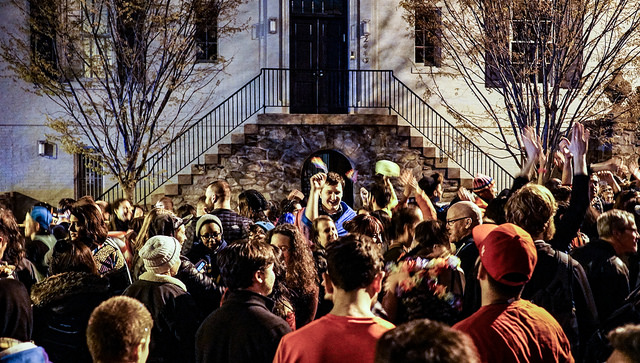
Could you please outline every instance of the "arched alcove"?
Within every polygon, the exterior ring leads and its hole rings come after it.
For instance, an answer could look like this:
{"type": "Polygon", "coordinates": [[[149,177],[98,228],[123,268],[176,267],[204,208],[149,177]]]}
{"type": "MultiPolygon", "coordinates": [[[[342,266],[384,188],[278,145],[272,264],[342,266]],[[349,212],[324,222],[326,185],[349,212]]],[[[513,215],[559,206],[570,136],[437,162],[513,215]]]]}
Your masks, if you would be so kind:
{"type": "Polygon", "coordinates": [[[340,152],[335,150],[320,150],[313,153],[307,157],[303,165],[301,173],[301,191],[308,197],[310,190],[310,185],[309,178],[320,171],[310,160],[314,157],[320,157],[327,166],[328,170],[340,174],[345,180],[345,187],[344,187],[342,200],[352,207],[354,206],[354,199],[353,182],[345,175],[354,168],[350,160],[340,152]]]}

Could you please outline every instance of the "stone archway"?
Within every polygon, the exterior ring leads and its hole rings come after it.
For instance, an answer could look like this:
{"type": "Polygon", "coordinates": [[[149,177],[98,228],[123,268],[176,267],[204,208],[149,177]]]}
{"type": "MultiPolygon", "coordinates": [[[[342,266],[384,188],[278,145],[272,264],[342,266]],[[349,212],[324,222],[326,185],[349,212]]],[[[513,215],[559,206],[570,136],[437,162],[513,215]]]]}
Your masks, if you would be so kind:
{"type": "Polygon", "coordinates": [[[347,172],[354,168],[352,163],[345,155],[338,151],[334,150],[320,150],[313,153],[306,158],[303,164],[301,172],[301,191],[308,197],[310,190],[310,185],[309,180],[311,176],[321,171],[310,162],[313,157],[320,157],[327,166],[329,171],[335,172],[341,175],[345,180],[345,186],[343,192],[343,196],[342,200],[352,207],[354,207],[354,193],[352,180],[346,176],[347,172]]]}

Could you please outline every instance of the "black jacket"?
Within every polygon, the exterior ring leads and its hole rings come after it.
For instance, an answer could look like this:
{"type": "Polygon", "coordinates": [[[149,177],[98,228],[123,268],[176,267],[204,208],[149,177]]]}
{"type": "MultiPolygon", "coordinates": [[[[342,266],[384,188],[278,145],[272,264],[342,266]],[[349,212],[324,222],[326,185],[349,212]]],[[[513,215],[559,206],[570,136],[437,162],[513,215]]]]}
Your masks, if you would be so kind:
{"type": "Polygon", "coordinates": [[[141,275],[139,280],[126,289],[123,294],[140,300],[147,307],[153,318],[154,323],[151,335],[150,350],[148,362],[194,362],[194,335],[200,323],[200,314],[191,295],[184,289],[184,285],[179,280],[162,275],[157,275],[151,272],[146,272],[141,275]]]}
{"type": "MultiPolygon", "coordinates": [[[[597,310],[591,288],[588,281],[586,274],[579,262],[572,258],[568,258],[564,271],[569,271],[568,265],[571,264],[571,268],[572,276],[568,276],[566,281],[571,281],[571,290],[578,326],[578,336],[575,336],[574,332],[570,331],[571,327],[567,326],[562,326],[561,319],[556,318],[560,323],[571,343],[575,358],[580,357],[585,345],[598,326],[598,317],[597,310]]],[[[560,269],[559,263],[565,263],[562,258],[559,262],[556,256],[556,252],[551,245],[541,240],[536,240],[535,243],[538,259],[532,276],[525,286],[522,294],[522,298],[529,300],[539,291],[546,288],[553,279],[560,269]]],[[[564,253],[558,251],[559,255],[564,253]]]]}
{"type": "Polygon", "coordinates": [[[86,339],[86,330],[91,311],[110,296],[108,279],[100,276],[81,272],[64,272],[47,278],[33,286],[31,293],[31,298],[33,302],[34,320],[33,339],[36,344],[44,347],[52,362],[92,362],[87,346],[86,339]]]}
{"type": "Polygon", "coordinates": [[[630,292],[628,268],[620,258],[616,256],[615,250],[611,244],[603,240],[596,240],[572,251],[571,256],[580,262],[586,273],[592,290],[600,321],[604,322],[611,314],[614,311],[621,306],[630,292]]]}
{"type": "Polygon", "coordinates": [[[455,243],[456,247],[456,256],[460,258],[461,264],[460,266],[464,273],[465,279],[465,287],[463,299],[463,304],[461,318],[465,318],[471,315],[481,307],[481,299],[479,281],[478,283],[475,265],[476,261],[479,256],[479,252],[471,234],[455,243]]]}
{"type": "Polygon", "coordinates": [[[281,338],[291,330],[286,321],[271,313],[273,301],[259,294],[246,290],[230,290],[226,295],[222,306],[206,318],[198,330],[196,337],[196,362],[237,363],[271,363],[281,338]]]}
{"type": "Polygon", "coordinates": [[[223,291],[223,287],[214,280],[208,276],[202,271],[198,271],[193,263],[186,257],[186,256],[180,255],[180,267],[175,277],[185,284],[188,292],[192,295],[203,317],[205,317],[220,306],[223,291]]]}

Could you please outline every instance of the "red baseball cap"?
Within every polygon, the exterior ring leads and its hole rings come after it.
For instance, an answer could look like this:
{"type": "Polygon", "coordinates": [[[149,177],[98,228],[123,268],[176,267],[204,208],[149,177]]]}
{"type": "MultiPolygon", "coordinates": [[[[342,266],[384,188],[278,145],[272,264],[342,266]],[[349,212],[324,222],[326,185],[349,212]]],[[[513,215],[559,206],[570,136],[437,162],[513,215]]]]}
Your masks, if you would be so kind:
{"type": "Polygon", "coordinates": [[[491,277],[500,283],[511,286],[520,286],[525,284],[532,276],[537,260],[537,252],[533,241],[529,233],[514,224],[508,223],[502,225],[488,224],[484,224],[477,226],[473,229],[473,237],[480,254],[480,258],[484,267],[491,277]]]}

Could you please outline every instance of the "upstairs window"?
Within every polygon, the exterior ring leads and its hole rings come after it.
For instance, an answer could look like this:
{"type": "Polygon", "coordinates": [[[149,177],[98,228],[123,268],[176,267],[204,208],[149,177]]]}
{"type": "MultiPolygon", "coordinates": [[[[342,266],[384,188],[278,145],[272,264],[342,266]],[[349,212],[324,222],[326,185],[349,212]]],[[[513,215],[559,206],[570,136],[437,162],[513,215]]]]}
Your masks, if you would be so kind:
{"type": "Polygon", "coordinates": [[[196,45],[196,62],[215,62],[218,57],[218,32],[217,15],[211,14],[213,12],[205,12],[196,19],[195,41],[196,45]]]}
{"type": "Polygon", "coordinates": [[[513,12],[512,23],[511,56],[511,62],[514,72],[519,79],[525,80],[525,77],[529,77],[529,81],[533,82],[542,83],[545,75],[550,70],[551,50],[553,46],[552,41],[552,23],[550,18],[545,14],[533,14],[528,11],[519,10],[513,12]]]}
{"type": "Polygon", "coordinates": [[[57,70],[56,49],[56,31],[54,26],[56,19],[56,10],[55,3],[51,1],[39,0],[34,0],[30,2],[30,33],[31,61],[37,67],[49,78],[54,78],[57,70]]]}
{"type": "Polygon", "coordinates": [[[422,64],[426,66],[441,66],[441,42],[442,30],[441,9],[436,8],[417,9],[415,17],[415,63],[422,64]]]}

